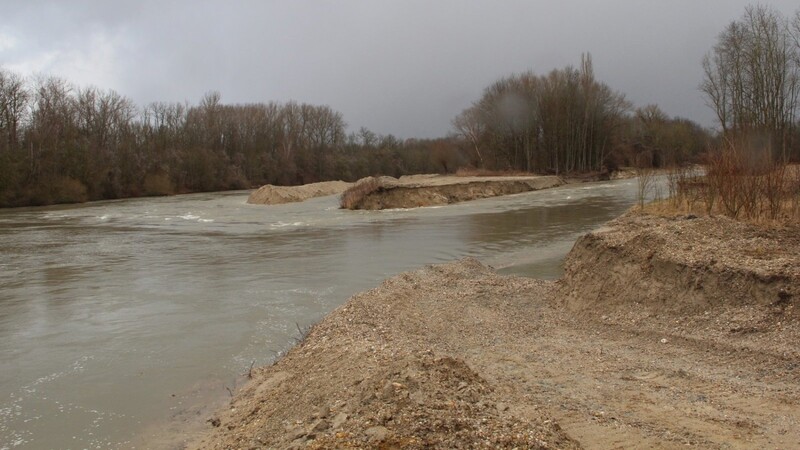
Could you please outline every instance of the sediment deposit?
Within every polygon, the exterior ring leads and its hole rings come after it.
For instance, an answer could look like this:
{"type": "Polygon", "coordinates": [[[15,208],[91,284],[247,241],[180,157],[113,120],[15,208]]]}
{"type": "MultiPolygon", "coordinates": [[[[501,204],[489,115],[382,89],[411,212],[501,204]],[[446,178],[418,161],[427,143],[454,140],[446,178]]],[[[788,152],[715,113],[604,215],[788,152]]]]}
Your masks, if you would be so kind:
{"type": "Polygon", "coordinates": [[[271,205],[305,201],[311,198],[339,194],[349,188],[353,184],[342,181],[328,181],[326,182],[313,183],[299,186],[283,186],[265,185],[254,191],[248,198],[247,203],[252,204],[256,204],[271,205]]]}
{"type": "Polygon", "coordinates": [[[208,434],[192,438],[191,448],[670,448],[689,446],[708,448],[796,448],[800,442],[800,319],[796,305],[800,280],[800,230],[788,228],[769,230],[720,218],[668,217],[628,214],[579,240],[567,259],[565,278],[554,282],[502,276],[473,259],[427,267],[390,278],[375,289],[356,295],[312,328],[304,340],[271,366],[256,370],[252,381],[208,424],[208,434]]]}
{"type": "MultiPolygon", "coordinates": [[[[411,208],[426,206],[437,206],[484,198],[527,192],[555,187],[564,184],[563,180],[556,176],[508,176],[486,177],[436,176],[425,175],[396,178],[382,177],[370,180],[374,186],[359,195],[356,200],[343,205],[350,209],[378,210],[382,209],[411,208]]],[[[353,189],[359,187],[357,182],[353,189]]]]}

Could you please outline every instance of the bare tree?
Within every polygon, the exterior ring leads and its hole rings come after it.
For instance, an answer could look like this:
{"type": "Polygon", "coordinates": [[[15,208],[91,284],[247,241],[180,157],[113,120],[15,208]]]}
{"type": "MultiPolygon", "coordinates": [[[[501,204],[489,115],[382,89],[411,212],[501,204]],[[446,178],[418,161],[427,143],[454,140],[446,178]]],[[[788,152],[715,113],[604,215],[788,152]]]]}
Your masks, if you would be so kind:
{"type": "Polygon", "coordinates": [[[458,133],[470,142],[474,150],[477,157],[478,166],[483,166],[484,160],[480,150],[480,140],[486,128],[483,120],[481,119],[478,105],[473,105],[472,107],[465,110],[453,119],[452,123],[458,133]]]}
{"type": "Polygon", "coordinates": [[[7,151],[11,151],[17,147],[19,142],[19,130],[20,126],[26,118],[27,109],[30,98],[30,94],[25,85],[25,82],[23,78],[14,73],[6,71],[0,68],[0,134],[4,135],[3,143],[7,151]]]}
{"type": "MultiPolygon", "coordinates": [[[[185,103],[152,103],[140,109],[121,94],[92,87],[76,87],[59,77],[42,77],[28,82],[16,74],[0,68],[0,206],[21,206],[145,195],[162,195],[176,192],[239,189],[259,184],[293,183],[337,179],[353,180],[369,175],[431,172],[439,169],[430,157],[438,143],[431,139],[402,141],[391,135],[380,135],[361,129],[361,143],[355,136],[349,141],[345,135],[346,124],[341,113],[325,105],[300,104],[295,102],[235,105],[223,104],[219,92],[209,91],[195,107],[185,103]]],[[[461,162],[460,148],[453,144],[452,161],[448,160],[447,170],[455,170],[461,162]]]]}
{"type": "Polygon", "coordinates": [[[583,55],[580,68],[569,67],[551,71],[547,76],[538,76],[531,72],[504,78],[487,87],[481,99],[454,119],[453,124],[459,134],[469,140],[480,155],[481,161],[491,160],[497,169],[540,170],[559,172],[598,170],[603,166],[607,149],[614,140],[624,113],[630,107],[622,94],[615,92],[595,79],[590,55],[583,55]]]}
{"type": "Polygon", "coordinates": [[[776,11],[766,6],[748,6],[743,16],[730,24],[720,35],[714,49],[703,59],[704,79],[700,87],[716,114],[725,136],[760,134],[768,136],[771,145],[784,159],[788,158],[792,145],[791,136],[800,104],[800,19],[796,17],[792,23],[776,11]]]}

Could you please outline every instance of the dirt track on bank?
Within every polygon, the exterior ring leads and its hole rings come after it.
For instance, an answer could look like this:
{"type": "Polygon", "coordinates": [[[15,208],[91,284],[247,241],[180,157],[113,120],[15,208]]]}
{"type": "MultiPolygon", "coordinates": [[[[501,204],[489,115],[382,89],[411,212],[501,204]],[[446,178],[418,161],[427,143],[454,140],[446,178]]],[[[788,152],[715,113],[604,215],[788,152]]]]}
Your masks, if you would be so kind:
{"type": "Polygon", "coordinates": [[[208,434],[195,438],[188,447],[213,448],[673,448],[687,445],[705,448],[798,448],[800,442],[800,326],[796,304],[800,282],[800,234],[797,229],[769,231],[719,218],[663,218],[629,215],[578,241],[568,259],[565,279],[555,282],[501,276],[474,260],[432,266],[390,278],[379,287],[356,296],[312,328],[307,338],[273,366],[257,370],[254,379],[214,421],[208,434]]]}

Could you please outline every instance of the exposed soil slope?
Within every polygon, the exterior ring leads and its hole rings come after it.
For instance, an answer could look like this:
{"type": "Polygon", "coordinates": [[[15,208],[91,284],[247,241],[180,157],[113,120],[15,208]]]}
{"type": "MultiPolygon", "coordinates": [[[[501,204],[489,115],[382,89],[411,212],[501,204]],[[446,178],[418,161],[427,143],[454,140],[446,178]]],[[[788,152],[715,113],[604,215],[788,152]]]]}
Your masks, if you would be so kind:
{"type": "Polygon", "coordinates": [[[796,230],[767,231],[722,219],[674,219],[629,215],[578,241],[568,260],[566,278],[555,283],[500,275],[472,259],[430,267],[392,277],[376,289],[357,295],[312,328],[307,338],[273,366],[258,370],[253,380],[213,422],[219,425],[190,445],[201,448],[628,448],[673,448],[687,445],[708,448],[797,448],[800,444],[800,319],[796,306],[800,280],[800,233],[796,230]]]}
{"type": "Polygon", "coordinates": [[[266,185],[261,187],[252,193],[248,198],[247,203],[254,204],[261,204],[270,205],[304,201],[316,197],[341,194],[353,184],[342,181],[328,181],[298,186],[282,186],[266,185]]]}
{"type": "MultiPolygon", "coordinates": [[[[369,177],[359,182],[369,179],[377,181],[380,185],[378,189],[370,193],[350,209],[374,209],[411,208],[423,206],[435,206],[497,196],[514,194],[553,187],[568,183],[575,183],[608,179],[609,173],[589,173],[563,178],[552,176],[458,176],[428,174],[404,176],[398,179],[391,177],[369,177]]],[[[329,181],[296,186],[282,186],[266,185],[252,192],[246,203],[270,205],[304,201],[316,197],[341,194],[356,184],[342,181],[329,181]]],[[[614,179],[627,177],[621,172],[615,172],[610,175],[614,179]]]]}
{"type": "Polygon", "coordinates": [[[516,176],[474,177],[424,175],[418,176],[403,177],[396,179],[389,177],[381,177],[377,179],[379,185],[348,206],[351,209],[380,210],[378,209],[411,208],[425,206],[435,206],[485,198],[526,192],[554,187],[564,184],[563,180],[556,176],[516,176]]]}
{"type": "Polygon", "coordinates": [[[580,238],[565,261],[566,280],[564,284],[571,289],[565,297],[574,307],[587,308],[639,304],[643,307],[684,314],[709,311],[716,308],[789,306],[792,295],[800,295],[797,282],[800,275],[800,229],[765,229],[723,217],[704,217],[686,216],[665,218],[657,216],[630,213],[580,238]]]}

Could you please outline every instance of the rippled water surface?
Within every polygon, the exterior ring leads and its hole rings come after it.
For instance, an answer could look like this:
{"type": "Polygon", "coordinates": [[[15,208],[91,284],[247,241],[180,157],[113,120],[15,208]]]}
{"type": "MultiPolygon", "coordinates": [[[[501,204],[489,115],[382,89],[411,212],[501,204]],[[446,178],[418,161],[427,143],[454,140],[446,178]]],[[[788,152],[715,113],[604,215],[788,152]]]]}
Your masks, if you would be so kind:
{"type": "Polygon", "coordinates": [[[248,191],[104,202],[77,206],[3,210],[0,216],[0,448],[129,448],[154,423],[165,422],[184,411],[189,403],[225,394],[252,362],[267,364],[291,343],[301,327],[314,323],[356,292],[375,286],[384,278],[421,265],[474,256],[506,273],[549,278],[559,277],[562,259],[579,235],[620,214],[635,202],[635,180],[585,184],[435,208],[366,212],[339,211],[336,197],[325,197],[298,204],[267,206],[245,205],[248,191]]]}

